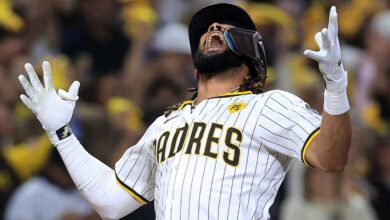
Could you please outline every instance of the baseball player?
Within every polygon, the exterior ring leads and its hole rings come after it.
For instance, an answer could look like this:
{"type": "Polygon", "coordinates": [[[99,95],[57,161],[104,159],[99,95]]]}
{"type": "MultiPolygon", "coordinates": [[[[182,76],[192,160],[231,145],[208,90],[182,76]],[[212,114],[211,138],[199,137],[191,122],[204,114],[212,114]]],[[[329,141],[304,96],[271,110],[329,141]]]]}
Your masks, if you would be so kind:
{"type": "Polygon", "coordinates": [[[336,7],[331,7],[328,26],[314,36],[320,51],[305,50],[304,54],[317,61],[326,83],[324,95],[324,110],[322,117],[295,95],[279,90],[262,92],[266,76],[266,58],[262,39],[249,15],[241,8],[231,4],[221,3],[205,7],[194,15],[189,25],[189,36],[198,87],[193,97],[174,107],[154,121],[137,144],[129,148],[118,162],[113,170],[87,153],[71,131],[69,124],[78,96],[79,82],[73,82],[68,91],[60,90],[56,92],[53,85],[49,62],[43,62],[44,86],[39,80],[31,64],[24,65],[30,80],[20,74],[19,79],[27,95],[21,95],[21,100],[33,111],[61,155],[77,187],[104,219],[118,219],[154,199],[157,219],[269,219],[269,209],[293,159],[297,159],[307,165],[326,171],[342,171],[346,163],[351,135],[348,98],[346,94],[347,74],[342,65],[338,38],[336,7]]]}

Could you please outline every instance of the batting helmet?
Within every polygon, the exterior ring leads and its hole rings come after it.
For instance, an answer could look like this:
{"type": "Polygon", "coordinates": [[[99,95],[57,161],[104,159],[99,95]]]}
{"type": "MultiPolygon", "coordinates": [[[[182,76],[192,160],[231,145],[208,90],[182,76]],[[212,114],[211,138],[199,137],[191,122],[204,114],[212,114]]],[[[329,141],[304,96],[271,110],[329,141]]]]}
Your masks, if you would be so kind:
{"type": "Polygon", "coordinates": [[[255,77],[262,75],[265,80],[266,73],[266,57],[261,35],[256,31],[256,27],[253,21],[246,11],[240,7],[232,4],[224,3],[219,3],[207,6],[195,13],[190,22],[188,29],[190,43],[192,56],[194,58],[195,53],[199,46],[199,41],[202,35],[206,32],[212,23],[216,22],[233,25],[236,28],[232,28],[224,34],[229,46],[232,50],[234,52],[242,57],[249,68],[251,75],[255,77]]]}

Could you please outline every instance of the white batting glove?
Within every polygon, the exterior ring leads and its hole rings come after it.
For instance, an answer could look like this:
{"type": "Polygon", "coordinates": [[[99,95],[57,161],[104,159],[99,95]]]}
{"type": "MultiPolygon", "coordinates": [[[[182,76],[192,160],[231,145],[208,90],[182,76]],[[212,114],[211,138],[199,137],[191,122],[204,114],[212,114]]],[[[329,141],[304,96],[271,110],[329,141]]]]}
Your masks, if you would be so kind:
{"type": "Polygon", "coordinates": [[[341,54],[338,36],[338,28],[336,7],[332,6],[330,10],[328,28],[323,29],[315,35],[315,40],[320,50],[319,51],[305,50],[304,55],[318,62],[320,71],[325,79],[326,87],[324,95],[324,110],[331,115],[337,115],[342,114],[348,111],[350,107],[349,104],[346,91],[347,85],[347,72],[345,70],[341,61],[341,54]]]}
{"type": "Polygon", "coordinates": [[[49,62],[45,61],[42,63],[44,83],[44,88],[42,85],[33,67],[30,63],[26,63],[24,67],[29,77],[30,81],[28,81],[24,75],[19,75],[18,78],[27,95],[22,94],[20,98],[25,105],[34,113],[44,129],[48,134],[51,141],[54,145],[57,145],[59,141],[69,136],[71,133],[69,125],[74,110],[75,104],[78,99],[78,92],[80,84],[78,81],[74,81],[71,85],[68,92],[60,89],[57,95],[54,86],[49,62]]]}

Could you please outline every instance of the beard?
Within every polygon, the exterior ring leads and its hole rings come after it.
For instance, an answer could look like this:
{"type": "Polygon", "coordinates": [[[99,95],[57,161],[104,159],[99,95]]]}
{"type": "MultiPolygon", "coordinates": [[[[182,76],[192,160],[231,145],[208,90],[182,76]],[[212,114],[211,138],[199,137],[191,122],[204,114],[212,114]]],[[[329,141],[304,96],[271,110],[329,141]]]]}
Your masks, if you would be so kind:
{"type": "Polygon", "coordinates": [[[220,53],[212,54],[209,55],[203,54],[201,50],[196,50],[193,61],[194,62],[194,66],[202,76],[211,77],[230,69],[239,67],[245,63],[243,59],[228,48],[224,52],[220,53]]]}

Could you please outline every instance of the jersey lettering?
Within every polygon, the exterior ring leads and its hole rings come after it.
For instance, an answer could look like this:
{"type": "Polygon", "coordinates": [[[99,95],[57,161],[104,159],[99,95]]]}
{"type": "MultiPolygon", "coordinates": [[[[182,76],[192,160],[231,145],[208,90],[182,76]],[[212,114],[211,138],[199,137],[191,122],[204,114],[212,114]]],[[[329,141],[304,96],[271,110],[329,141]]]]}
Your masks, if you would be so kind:
{"type": "Polygon", "coordinates": [[[211,149],[212,148],[212,144],[214,143],[218,145],[219,144],[220,136],[216,137],[214,136],[215,134],[216,129],[218,129],[222,130],[223,126],[223,125],[215,123],[212,123],[207,140],[206,144],[205,149],[204,155],[207,156],[214,158],[217,158],[217,152],[213,152],[211,149]]]}
{"type": "Polygon", "coordinates": [[[218,158],[217,146],[220,144],[220,139],[225,136],[224,146],[226,149],[221,157],[224,161],[226,163],[232,166],[237,166],[239,161],[240,153],[240,146],[242,139],[242,134],[239,129],[232,127],[228,128],[225,132],[223,125],[213,122],[208,130],[205,122],[194,122],[190,128],[187,123],[182,127],[177,128],[174,132],[173,137],[169,131],[164,132],[158,139],[153,141],[157,161],[161,164],[166,160],[173,157],[184,148],[187,155],[201,155],[216,159],[218,158]],[[188,135],[189,137],[187,142],[186,140],[188,135]],[[202,143],[206,143],[203,146],[202,143]]]}
{"type": "Polygon", "coordinates": [[[224,151],[223,157],[226,163],[232,166],[237,166],[239,162],[240,150],[240,144],[242,141],[242,135],[241,131],[233,127],[230,127],[227,131],[227,133],[225,141],[226,146],[229,148],[229,151],[224,151]],[[233,136],[235,136],[235,140],[233,140],[233,136]],[[232,143],[236,141],[236,144],[232,143]]]}
{"type": "Polygon", "coordinates": [[[169,153],[168,158],[174,157],[176,153],[181,151],[184,145],[184,144],[186,137],[188,129],[188,125],[186,122],[185,125],[183,127],[177,128],[173,137],[172,143],[171,146],[169,153]],[[179,144],[177,145],[177,140],[179,136],[180,134],[179,144]],[[176,145],[177,146],[177,150],[176,147],[176,145]]]}
{"type": "Polygon", "coordinates": [[[201,140],[203,137],[204,132],[206,127],[206,124],[202,122],[195,122],[193,128],[189,142],[186,150],[186,154],[192,154],[192,149],[194,145],[196,145],[195,154],[199,155],[200,151],[201,144],[201,140]],[[199,129],[199,133],[198,131],[199,129]]]}
{"type": "Polygon", "coordinates": [[[168,132],[164,132],[160,137],[158,141],[156,153],[157,159],[160,163],[164,161],[165,161],[165,155],[167,143],[170,133],[168,132]]]}

